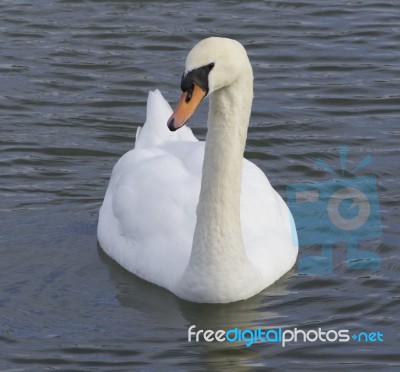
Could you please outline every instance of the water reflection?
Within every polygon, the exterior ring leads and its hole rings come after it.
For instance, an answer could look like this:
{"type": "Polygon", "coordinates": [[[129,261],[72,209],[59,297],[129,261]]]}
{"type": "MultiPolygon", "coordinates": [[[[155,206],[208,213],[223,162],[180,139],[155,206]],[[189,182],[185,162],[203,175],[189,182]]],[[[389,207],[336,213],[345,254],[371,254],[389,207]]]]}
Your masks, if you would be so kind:
{"type": "Polygon", "coordinates": [[[103,264],[107,267],[109,276],[115,288],[116,298],[122,306],[135,310],[144,316],[147,322],[152,324],[152,329],[158,329],[157,340],[146,338],[140,342],[149,342],[153,345],[160,343],[170,343],[169,359],[173,358],[177,350],[184,350],[186,356],[196,354],[197,364],[219,369],[234,365],[237,371],[246,371],[257,365],[257,360],[262,358],[266,345],[257,346],[257,342],[249,348],[245,347],[245,342],[213,342],[209,343],[202,340],[197,343],[187,341],[187,330],[192,325],[196,325],[196,329],[227,330],[236,328],[243,329],[256,329],[260,327],[264,329],[270,324],[285,323],[286,314],[269,310],[265,303],[272,300],[278,302],[280,297],[289,295],[288,282],[294,274],[293,270],[287,274],[276,283],[259,294],[247,300],[228,304],[201,304],[188,302],[180,299],[165,289],[143,280],[128,272],[106,255],[98,244],[98,253],[103,264]],[[167,339],[172,333],[174,336],[174,340],[167,339]]]}
{"type": "Polygon", "coordinates": [[[198,328],[220,329],[239,328],[255,328],[261,319],[271,319],[277,316],[274,312],[262,311],[262,304],[266,296],[282,296],[288,293],[286,286],[286,282],[290,274],[288,274],[276,283],[259,294],[247,300],[226,304],[200,304],[182,300],[167,290],[163,288],[141,279],[125,270],[113,260],[106,255],[98,244],[98,253],[103,263],[107,266],[110,277],[116,289],[118,301],[123,305],[134,309],[148,315],[161,326],[167,326],[173,324],[177,326],[187,324],[196,324],[198,328]]]}

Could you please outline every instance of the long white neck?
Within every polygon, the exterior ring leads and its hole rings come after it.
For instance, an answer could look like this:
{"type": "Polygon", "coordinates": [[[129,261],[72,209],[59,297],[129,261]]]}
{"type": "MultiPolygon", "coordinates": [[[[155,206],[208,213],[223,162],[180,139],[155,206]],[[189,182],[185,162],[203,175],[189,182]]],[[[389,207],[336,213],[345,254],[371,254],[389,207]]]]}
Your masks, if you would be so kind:
{"type": "Polygon", "coordinates": [[[237,81],[236,83],[215,92],[211,95],[208,122],[208,131],[206,141],[199,203],[197,207],[197,220],[192,249],[192,256],[197,255],[206,256],[210,264],[214,260],[221,264],[221,256],[225,256],[243,255],[244,251],[240,220],[240,199],[242,175],[242,163],[251,107],[251,100],[248,96],[244,97],[243,91],[246,81],[237,81]]]}
{"type": "Polygon", "coordinates": [[[253,96],[253,79],[250,65],[248,71],[244,71],[233,84],[215,91],[210,97],[210,104],[208,120],[208,128],[199,201],[197,208],[197,220],[194,235],[191,256],[184,277],[193,286],[198,285],[198,281],[207,281],[212,285],[217,297],[219,292],[229,292],[225,285],[232,283],[232,291],[236,290],[234,280],[239,277],[238,273],[249,271],[251,265],[246,256],[242,235],[240,215],[240,200],[242,177],[242,165],[253,96]],[[225,288],[217,288],[221,284],[225,288]]]}

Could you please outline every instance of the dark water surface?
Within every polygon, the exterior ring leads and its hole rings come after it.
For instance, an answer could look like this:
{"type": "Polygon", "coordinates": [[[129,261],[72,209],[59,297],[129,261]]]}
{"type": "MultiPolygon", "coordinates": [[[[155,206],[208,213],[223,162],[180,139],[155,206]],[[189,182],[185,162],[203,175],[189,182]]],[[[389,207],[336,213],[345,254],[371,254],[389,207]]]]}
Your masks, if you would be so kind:
{"type": "MultiPolygon", "coordinates": [[[[400,160],[400,1],[388,1],[204,1],[44,1],[1,0],[0,5],[0,252],[0,371],[87,370],[129,371],[155,369],[163,366],[170,370],[263,370],[267,368],[289,370],[399,370],[399,324],[400,160]],[[336,244],[331,275],[300,274],[297,266],[277,283],[250,300],[227,305],[195,305],[180,300],[169,293],[126,272],[103,254],[97,245],[96,232],[98,213],[113,165],[121,155],[133,147],[136,127],[144,122],[147,91],[158,88],[174,106],[180,94],[179,83],[187,52],[198,40],[211,35],[230,36],[245,44],[254,68],[255,98],[246,155],[265,171],[274,187],[286,198],[286,186],[295,183],[320,182],[334,177],[313,163],[318,158],[340,171],[339,146],[348,146],[348,165],[353,169],[368,154],[374,161],[356,174],[371,175],[377,178],[382,235],[362,242],[363,248],[381,257],[380,269],[351,270],[346,267],[346,244],[336,244]],[[219,329],[268,327],[348,329],[352,332],[377,331],[384,333],[384,342],[344,343],[302,342],[286,345],[258,343],[249,347],[235,343],[187,343],[187,328],[194,323],[199,328],[219,329]]],[[[197,136],[205,139],[206,104],[190,123],[197,136]]],[[[299,259],[309,253],[301,249],[299,259]]]]}

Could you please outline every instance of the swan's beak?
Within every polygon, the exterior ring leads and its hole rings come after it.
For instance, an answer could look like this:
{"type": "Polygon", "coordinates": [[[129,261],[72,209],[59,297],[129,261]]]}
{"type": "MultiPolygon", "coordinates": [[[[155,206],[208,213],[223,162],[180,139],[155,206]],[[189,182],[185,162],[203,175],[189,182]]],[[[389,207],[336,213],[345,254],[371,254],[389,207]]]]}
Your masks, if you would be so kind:
{"type": "Polygon", "coordinates": [[[168,127],[172,132],[180,128],[187,122],[194,112],[199,105],[202,100],[206,95],[207,92],[205,91],[196,84],[195,83],[192,91],[187,91],[183,93],[181,98],[175,110],[168,121],[168,127]]]}

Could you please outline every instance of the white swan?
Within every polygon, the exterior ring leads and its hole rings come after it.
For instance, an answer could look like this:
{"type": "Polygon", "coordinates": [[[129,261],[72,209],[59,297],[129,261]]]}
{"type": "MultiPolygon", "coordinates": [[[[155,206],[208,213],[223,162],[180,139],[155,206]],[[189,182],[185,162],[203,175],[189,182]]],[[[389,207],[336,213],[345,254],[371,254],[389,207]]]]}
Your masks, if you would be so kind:
{"type": "Polygon", "coordinates": [[[239,42],[230,39],[212,37],[200,41],[189,53],[181,85],[183,95],[174,113],[159,91],[150,92],[147,107],[147,118],[143,128],[138,130],[135,148],[124,155],[114,167],[99,217],[98,240],[104,251],[126,269],[144,279],[166,288],[181,298],[196,302],[225,303],[249,298],[273,283],[294,265],[298,252],[296,231],[290,211],[259,168],[243,157],[253,95],[253,80],[252,69],[245,50],[239,42]],[[205,96],[210,96],[210,104],[206,142],[198,142],[187,126],[175,131],[185,123],[205,96]]]}

